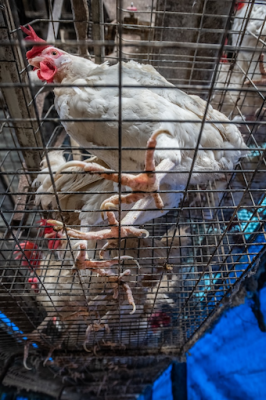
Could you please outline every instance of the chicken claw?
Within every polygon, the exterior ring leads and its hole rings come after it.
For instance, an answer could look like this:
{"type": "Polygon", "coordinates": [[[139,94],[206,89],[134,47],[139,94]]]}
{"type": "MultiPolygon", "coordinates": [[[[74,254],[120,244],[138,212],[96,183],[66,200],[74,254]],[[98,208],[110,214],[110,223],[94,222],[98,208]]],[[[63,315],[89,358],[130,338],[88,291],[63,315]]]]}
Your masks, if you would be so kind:
{"type": "Polygon", "coordinates": [[[86,352],[90,352],[89,351],[86,346],[86,345],[89,340],[90,334],[92,331],[97,332],[103,329],[108,333],[110,333],[110,330],[108,324],[103,324],[100,322],[94,322],[88,326],[86,330],[85,339],[83,343],[83,347],[86,352]]]}
{"type": "Polygon", "coordinates": [[[45,359],[43,363],[44,368],[45,367],[47,362],[52,356],[54,351],[58,349],[61,349],[62,348],[62,344],[65,339],[65,335],[66,336],[65,334],[61,339],[50,348],[48,354],[45,359]]]}
{"type": "MultiPolygon", "coordinates": [[[[131,259],[133,258],[130,256],[121,256],[119,261],[117,257],[111,260],[103,260],[99,261],[95,260],[86,260],[87,255],[86,248],[85,244],[82,243],[78,246],[80,247],[80,251],[76,259],[75,264],[75,269],[91,269],[103,276],[103,272],[99,270],[103,268],[109,268],[115,264],[119,264],[120,260],[131,259]]],[[[112,272],[109,270],[108,270],[104,272],[109,274],[112,272]]]]}
{"type": "Polygon", "coordinates": [[[136,307],[133,296],[131,289],[128,284],[123,282],[122,285],[123,289],[125,292],[127,296],[128,302],[131,306],[132,304],[133,309],[130,313],[130,314],[134,314],[136,310],[136,307]]]}
{"type": "MultiPolygon", "coordinates": [[[[99,261],[93,260],[86,260],[86,247],[84,244],[80,244],[80,251],[76,260],[75,264],[75,268],[80,269],[84,269],[88,268],[93,270],[101,276],[106,277],[110,283],[114,283],[114,291],[113,298],[117,300],[119,293],[119,285],[121,284],[127,296],[128,302],[134,309],[129,313],[131,314],[135,313],[136,309],[134,300],[131,289],[128,284],[123,281],[123,277],[132,274],[130,269],[125,270],[121,275],[115,275],[113,271],[109,269],[101,269],[104,268],[108,268],[115,264],[119,264],[120,260],[131,259],[133,258],[129,256],[121,256],[120,259],[117,257],[112,260],[99,261]]],[[[137,264],[139,268],[139,264],[134,260],[137,264]]]]}
{"type": "MultiPolygon", "coordinates": [[[[122,278],[131,274],[130,268],[126,270],[120,275],[115,275],[112,270],[99,268],[101,266],[107,268],[115,264],[119,264],[119,259],[115,257],[113,260],[99,261],[94,261],[86,260],[86,252],[84,244],[80,244],[80,252],[76,260],[75,267],[79,269],[83,269],[87,268],[92,269],[101,276],[106,277],[110,283],[114,283],[114,293],[113,298],[117,300],[119,292],[118,290],[119,284],[121,284],[127,296],[128,302],[133,308],[132,312],[129,314],[133,314],[136,310],[136,309],[132,292],[128,284],[123,281],[122,278]]],[[[120,259],[124,260],[125,259],[131,259],[131,256],[121,256],[120,259]]]]}
{"type": "Polygon", "coordinates": [[[85,172],[89,172],[93,174],[100,174],[105,179],[113,181],[117,183],[121,182],[122,185],[129,187],[133,190],[133,193],[121,196],[115,195],[104,201],[101,206],[101,210],[105,210],[111,208],[116,208],[120,201],[123,203],[130,204],[149,195],[153,197],[157,208],[162,209],[164,205],[161,197],[159,193],[153,193],[159,190],[160,182],[162,178],[162,174],[159,178],[154,172],[155,170],[154,154],[158,135],[165,134],[172,136],[168,130],[162,129],[153,133],[147,143],[147,148],[145,156],[145,172],[136,175],[123,173],[119,174],[100,165],[95,163],[88,163],[77,161],[68,162],[67,167],[62,166],[57,172],[58,175],[66,168],[70,166],[75,166],[82,167],[85,172]],[[137,192],[143,192],[141,193],[135,193],[137,192]]]}
{"type": "Polygon", "coordinates": [[[29,347],[31,343],[31,341],[27,341],[25,345],[24,346],[24,352],[23,361],[23,365],[26,370],[32,370],[32,368],[29,368],[27,365],[27,360],[29,352],[29,347]]]}
{"type": "MultiPolygon", "coordinates": [[[[166,134],[171,135],[167,130],[158,130],[151,136],[147,143],[147,148],[145,156],[145,172],[141,173],[137,175],[127,174],[121,174],[121,184],[130,187],[134,192],[123,196],[116,195],[112,196],[104,201],[101,206],[102,210],[117,208],[118,202],[129,204],[136,202],[150,194],[154,197],[155,204],[158,209],[162,209],[164,205],[161,197],[159,193],[151,193],[159,190],[159,188],[161,179],[154,173],[155,169],[154,155],[155,149],[157,142],[157,137],[162,134],[166,134]],[[140,191],[144,193],[135,193],[140,191]]],[[[119,181],[119,174],[112,174],[103,177],[106,179],[113,180],[118,183],[119,181]]]]}
{"type": "Polygon", "coordinates": [[[59,232],[59,231],[63,230],[64,226],[63,223],[57,220],[47,220],[47,224],[52,225],[52,227],[55,232],[59,232]]]}
{"type": "MultiPolygon", "coordinates": [[[[114,213],[108,210],[107,215],[109,224],[111,227],[100,231],[94,232],[82,232],[78,230],[72,228],[66,227],[65,229],[67,230],[68,236],[76,239],[91,240],[98,240],[107,239],[108,241],[107,245],[104,246],[104,251],[108,248],[112,248],[117,247],[117,241],[119,237],[119,224],[115,217],[114,213]]],[[[149,232],[144,229],[139,229],[132,226],[121,226],[120,231],[120,238],[123,238],[131,236],[142,237],[149,237],[149,232]]],[[[60,227],[63,229],[63,225],[60,221],[52,220],[48,220],[47,222],[55,227],[57,231],[60,227]]]]}
{"type": "MultiPolygon", "coordinates": [[[[46,363],[52,355],[55,350],[61,348],[63,342],[66,338],[69,330],[75,321],[75,316],[82,314],[84,314],[83,310],[78,309],[71,315],[68,314],[66,318],[69,324],[67,328],[63,331],[63,324],[58,332],[61,337],[56,337],[51,333],[48,337],[45,331],[47,328],[49,323],[55,324],[56,317],[47,316],[38,327],[31,333],[27,334],[27,340],[24,346],[24,350],[23,363],[24,368],[28,370],[32,370],[27,365],[27,360],[29,353],[29,348],[31,343],[37,342],[46,347],[49,346],[49,352],[47,356],[44,361],[43,365],[44,367],[46,363]]],[[[64,318],[60,318],[61,324],[64,320],[64,318]]],[[[66,311],[69,311],[69,307],[70,306],[66,307],[66,311]]],[[[61,311],[65,309],[62,307],[61,311]]]]}
{"type": "Polygon", "coordinates": [[[254,85],[265,86],[266,84],[266,71],[264,65],[264,56],[262,53],[259,58],[259,66],[261,77],[261,79],[257,80],[246,80],[244,83],[244,85],[250,85],[253,83],[254,85]]]}
{"type": "Polygon", "coordinates": [[[119,292],[119,285],[121,284],[126,294],[128,302],[133,308],[130,314],[134,314],[136,310],[136,308],[132,292],[130,286],[125,282],[121,279],[125,276],[127,276],[131,274],[131,272],[128,268],[128,270],[126,270],[119,276],[112,274],[114,275],[109,276],[109,281],[115,283],[114,289],[114,293],[113,298],[116,299],[118,298],[119,292]]]}

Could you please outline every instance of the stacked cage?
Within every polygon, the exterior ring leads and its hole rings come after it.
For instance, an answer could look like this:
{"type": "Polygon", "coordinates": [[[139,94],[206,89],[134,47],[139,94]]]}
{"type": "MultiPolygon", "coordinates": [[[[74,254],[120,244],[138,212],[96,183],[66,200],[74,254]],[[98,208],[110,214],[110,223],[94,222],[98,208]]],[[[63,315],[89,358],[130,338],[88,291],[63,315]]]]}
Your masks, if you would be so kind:
{"type": "MultiPolygon", "coordinates": [[[[1,116],[0,120],[1,182],[1,242],[0,321],[1,347],[25,348],[25,361],[30,342],[35,349],[46,349],[45,360],[53,365],[52,351],[92,352],[134,354],[170,352],[180,353],[188,348],[199,333],[206,329],[246,276],[256,269],[257,263],[265,248],[265,186],[264,59],[266,4],[252,1],[244,3],[210,0],[178,2],[167,0],[128,3],[119,0],[115,7],[111,1],[72,2],[56,0],[33,10],[27,2],[20,3],[9,0],[0,5],[1,31],[1,116]],[[140,146],[137,139],[129,146],[123,145],[123,133],[128,122],[122,112],[122,91],[132,89],[123,84],[123,69],[118,66],[118,83],[87,83],[85,90],[94,85],[98,90],[118,88],[119,115],[116,119],[117,140],[108,146],[80,146],[75,139],[67,135],[65,121],[59,118],[55,108],[53,89],[60,88],[61,84],[41,82],[26,61],[26,51],[30,49],[19,26],[31,26],[41,38],[68,52],[100,64],[107,61],[112,65],[132,60],[153,67],[174,86],[156,82],[152,89],[173,91],[177,87],[192,96],[197,95],[205,100],[202,118],[184,119],[177,123],[197,125],[199,134],[191,153],[192,161],[188,169],[168,171],[176,181],[181,173],[185,178],[185,184],[179,188],[160,188],[161,195],[176,193],[177,202],[159,212],[153,203],[145,212],[148,220],[135,225],[148,237],[122,237],[123,219],[131,211],[118,201],[115,219],[102,219],[99,199],[105,200],[114,195],[122,196],[131,193],[121,183],[121,174],[126,172],[121,161],[137,151],[142,155],[144,164],[146,147],[140,146]],[[249,149],[232,168],[208,171],[208,179],[197,184],[193,176],[197,172],[197,159],[202,152],[201,139],[205,127],[210,125],[220,132],[222,126],[237,125],[249,149]],[[93,175],[67,162],[73,161],[109,167],[105,162],[107,152],[114,152],[118,162],[118,186],[98,175],[93,175]],[[118,228],[117,240],[103,253],[101,249],[106,246],[106,240],[75,236],[74,232],[100,232],[108,229],[111,225],[118,228]],[[78,269],[78,262],[102,260],[113,262],[102,270],[99,265],[78,269]],[[224,119],[215,120],[208,115],[212,107],[224,113],[224,119]],[[64,171],[56,174],[64,164],[64,171]]],[[[79,118],[73,123],[94,123],[100,131],[101,118],[79,118]]],[[[152,123],[158,117],[149,113],[146,119],[152,123]]],[[[82,90],[74,84],[65,84],[68,89],[82,90]]],[[[183,152],[189,150],[181,146],[175,150],[183,152]]],[[[151,89],[149,83],[141,88],[151,89]]],[[[210,147],[209,152],[218,150],[210,147]]]]}

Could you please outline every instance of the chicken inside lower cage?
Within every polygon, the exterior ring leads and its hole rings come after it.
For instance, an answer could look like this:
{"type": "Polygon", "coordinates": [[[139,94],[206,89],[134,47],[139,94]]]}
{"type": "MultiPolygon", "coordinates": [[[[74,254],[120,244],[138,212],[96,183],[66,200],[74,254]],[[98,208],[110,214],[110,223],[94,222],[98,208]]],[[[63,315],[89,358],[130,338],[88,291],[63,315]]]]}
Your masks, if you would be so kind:
{"type": "MultiPolygon", "coordinates": [[[[38,290],[34,290],[37,301],[43,305],[47,312],[47,316],[37,329],[28,335],[28,341],[25,346],[24,363],[25,367],[29,368],[26,363],[30,342],[38,342],[49,349],[45,362],[50,358],[54,350],[61,347],[63,342],[67,340],[69,345],[76,337],[76,326],[83,327],[83,347],[88,352],[95,344],[103,342],[132,347],[139,345],[139,341],[155,340],[167,327],[171,327],[172,321],[172,310],[176,304],[175,291],[180,284],[183,275],[187,275],[187,268],[166,269],[165,260],[167,251],[166,238],[156,241],[145,238],[135,238],[123,240],[123,251],[128,255],[116,256],[117,251],[112,250],[110,259],[104,261],[88,260],[86,251],[88,244],[84,241],[72,240],[68,243],[62,235],[59,246],[55,249],[55,253],[43,257],[35,267],[35,272],[38,277],[38,290]],[[128,333],[134,325],[138,328],[136,334],[128,333]],[[117,327],[118,321],[124,332],[122,338],[117,327]],[[71,250],[75,255],[75,263],[71,262],[71,250]],[[57,253],[59,258],[64,254],[61,260],[54,259],[57,253]],[[49,330],[48,326],[53,326],[54,330],[49,330]],[[138,248],[142,249],[140,254],[138,248]]],[[[188,244],[187,234],[184,229],[180,236],[176,236],[172,252],[171,263],[181,265],[180,247],[188,244]]]]}

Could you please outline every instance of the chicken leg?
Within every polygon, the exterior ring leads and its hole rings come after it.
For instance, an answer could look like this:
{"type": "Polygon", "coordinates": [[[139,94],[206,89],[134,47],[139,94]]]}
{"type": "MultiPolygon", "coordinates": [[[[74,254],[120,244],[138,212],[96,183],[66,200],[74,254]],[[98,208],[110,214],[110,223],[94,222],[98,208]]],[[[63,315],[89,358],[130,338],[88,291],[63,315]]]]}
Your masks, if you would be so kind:
{"type": "MultiPolygon", "coordinates": [[[[155,149],[157,142],[157,137],[162,134],[172,135],[168,132],[170,131],[160,129],[153,133],[147,143],[147,148],[145,156],[145,172],[135,175],[123,173],[119,174],[113,171],[103,167],[101,165],[93,163],[87,163],[76,161],[69,162],[66,167],[72,166],[78,166],[83,168],[87,172],[94,174],[99,173],[105,179],[113,181],[117,183],[121,182],[122,185],[130,187],[134,192],[123,196],[115,195],[104,201],[101,206],[101,209],[105,209],[116,208],[119,202],[129,204],[137,201],[149,195],[152,196],[158,209],[162,209],[164,205],[160,194],[155,192],[159,190],[161,180],[162,180],[166,173],[156,174],[155,171],[164,170],[165,160],[163,161],[155,168],[154,155],[155,149]]],[[[64,165],[58,170],[56,175],[60,174],[65,169],[64,165]]]]}
{"type": "Polygon", "coordinates": [[[257,80],[247,80],[243,83],[246,85],[250,85],[253,83],[254,85],[261,86],[265,86],[266,84],[266,71],[264,65],[264,56],[262,53],[259,58],[259,68],[261,76],[261,79],[257,80]]]}
{"type": "MultiPolygon", "coordinates": [[[[76,259],[75,264],[75,269],[89,269],[93,270],[97,273],[102,276],[108,276],[113,274],[111,270],[105,268],[113,267],[112,266],[120,263],[120,260],[130,260],[133,258],[130,256],[121,256],[120,259],[116,257],[111,260],[99,260],[101,261],[93,260],[87,260],[87,254],[85,245],[81,242],[79,246],[80,247],[80,251],[76,259]]],[[[138,266],[139,268],[139,264],[134,260],[138,266]]]]}
{"type": "MultiPolygon", "coordinates": [[[[110,248],[118,247],[119,229],[119,224],[115,217],[114,213],[112,211],[108,211],[107,216],[110,228],[95,232],[82,232],[78,230],[72,228],[66,227],[67,232],[68,236],[76,239],[91,240],[100,240],[107,239],[108,241],[106,245],[101,249],[100,256],[102,257],[104,251],[110,248]]],[[[139,229],[132,226],[120,226],[120,238],[131,237],[129,236],[143,237],[143,235],[148,238],[149,232],[144,229],[139,229]]],[[[63,230],[63,225],[60,221],[52,220],[48,220],[47,223],[54,226],[54,231],[63,230]]]]}
{"type": "MultiPolygon", "coordinates": [[[[94,269],[99,275],[107,278],[109,282],[113,284],[114,292],[113,298],[116,299],[118,298],[118,289],[120,284],[121,284],[126,294],[129,304],[132,305],[133,309],[130,314],[135,313],[136,308],[132,292],[129,285],[125,281],[124,283],[123,277],[132,274],[130,269],[125,270],[122,274],[118,275],[114,274],[113,270],[99,268],[99,265],[105,268],[119,263],[121,261],[117,258],[112,260],[100,261],[94,261],[86,260],[86,250],[84,244],[80,244],[80,251],[77,257],[75,264],[76,268],[80,268],[84,269],[85,268],[94,269]]],[[[121,256],[120,259],[132,259],[132,257],[128,256],[121,256]]]]}

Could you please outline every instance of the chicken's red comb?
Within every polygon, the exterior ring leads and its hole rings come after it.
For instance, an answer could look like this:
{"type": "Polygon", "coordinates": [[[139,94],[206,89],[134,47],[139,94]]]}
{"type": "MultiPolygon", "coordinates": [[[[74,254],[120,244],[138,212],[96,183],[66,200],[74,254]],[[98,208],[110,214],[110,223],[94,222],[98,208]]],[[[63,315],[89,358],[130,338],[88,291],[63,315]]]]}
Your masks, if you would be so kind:
{"type": "MultiPolygon", "coordinates": [[[[21,30],[26,34],[28,35],[25,39],[25,40],[32,41],[38,43],[45,43],[47,42],[39,37],[38,36],[34,30],[30,25],[28,25],[29,29],[25,28],[27,27],[20,26],[21,30]]],[[[27,60],[35,57],[42,53],[42,51],[46,48],[51,46],[47,44],[43,46],[33,46],[33,48],[26,53],[27,60]]]]}
{"type": "Polygon", "coordinates": [[[242,9],[245,5],[245,3],[243,2],[236,2],[235,5],[236,10],[238,11],[242,9]]]}
{"type": "Polygon", "coordinates": [[[16,245],[14,253],[16,255],[15,260],[21,260],[21,266],[23,267],[36,268],[40,265],[41,257],[42,259],[41,252],[37,250],[39,249],[37,244],[30,241],[25,241],[27,242],[21,242],[19,246],[17,245],[16,245]]]}
{"type": "Polygon", "coordinates": [[[46,44],[45,40],[44,40],[39,37],[38,36],[34,30],[30,25],[28,25],[29,29],[23,26],[20,26],[21,30],[26,34],[29,35],[24,39],[27,40],[28,40],[36,42],[45,42],[46,44]]]}

